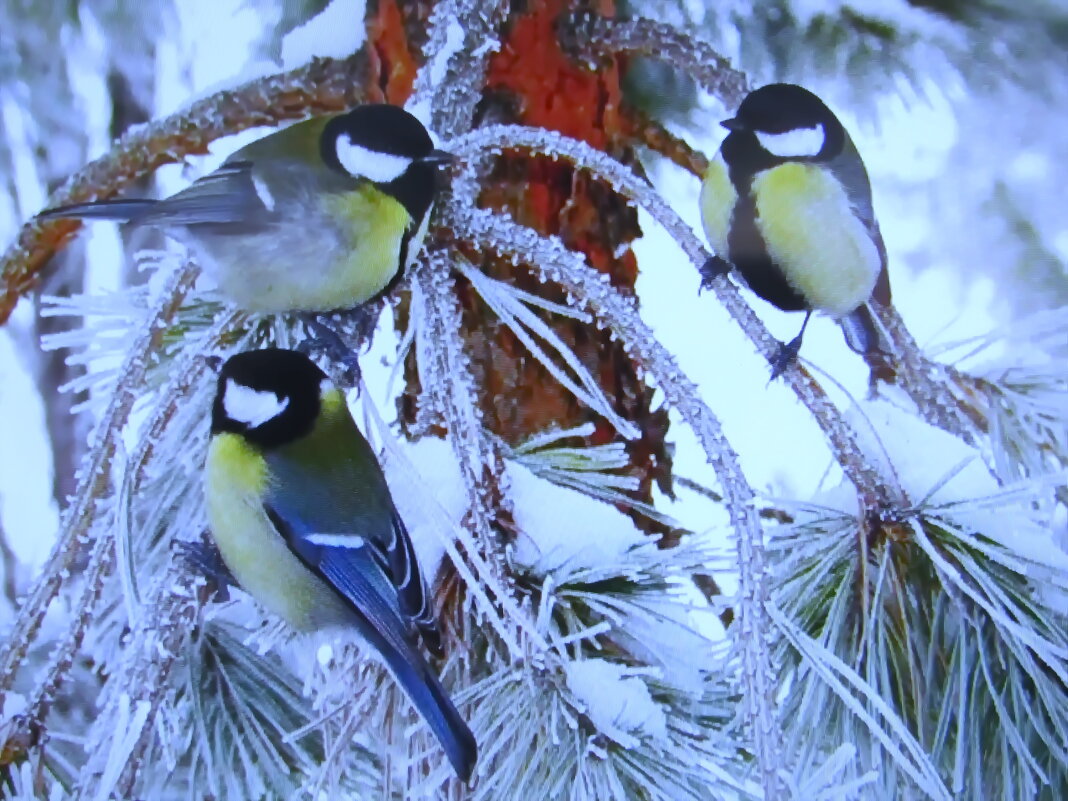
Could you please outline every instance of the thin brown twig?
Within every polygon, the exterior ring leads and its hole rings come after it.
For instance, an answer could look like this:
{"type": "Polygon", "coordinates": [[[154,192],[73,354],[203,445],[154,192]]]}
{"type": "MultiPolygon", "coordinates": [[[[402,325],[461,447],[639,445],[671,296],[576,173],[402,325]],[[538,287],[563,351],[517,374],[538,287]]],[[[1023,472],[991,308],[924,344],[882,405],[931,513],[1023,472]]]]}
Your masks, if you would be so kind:
{"type": "MultiPolygon", "coordinates": [[[[346,59],[317,59],[296,70],[250,82],[238,88],[217,93],[155,123],[130,131],[117,141],[110,152],[71,176],[49,199],[52,206],[109,198],[126,186],[166,164],[179,162],[188,155],[204,153],[213,140],[256,126],[274,125],[283,121],[344,110],[368,95],[369,60],[366,48],[346,59]]],[[[5,324],[18,299],[33,288],[52,257],[81,225],[69,219],[39,223],[35,218],[24,225],[15,242],[0,259],[0,325],[5,324]]]]}
{"type": "Polygon", "coordinates": [[[748,78],[744,73],[734,68],[728,59],[720,54],[708,43],[698,38],[690,36],[669,25],[646,19],[623,20],[611,19],[587,13],[581,13],[562,19],[558,27],[561,44],[576,56],[590,60],[623,53],[652,57],[676,67],[680,66],[706,91],[720,99],[726,107],[735,109],[749,89],[748,78]]]}

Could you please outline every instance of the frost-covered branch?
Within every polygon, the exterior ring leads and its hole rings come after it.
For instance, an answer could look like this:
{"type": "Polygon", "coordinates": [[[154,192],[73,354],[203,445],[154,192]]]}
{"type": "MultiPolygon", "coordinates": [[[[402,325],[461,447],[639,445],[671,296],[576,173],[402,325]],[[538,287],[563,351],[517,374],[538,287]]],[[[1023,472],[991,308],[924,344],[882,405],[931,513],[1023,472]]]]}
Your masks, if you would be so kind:
{"type": "Polygon", "coordinates": [[[976,443],[978,432],[987,426],[980,411],[952,391],[954,385],[962,394],[966,391],[955,372],[925,356],[895,309],[874,304],[881,324],[891,337],[896,358],[895,368],[901,373],[899,383],[912,399],[924,419],[972,444],[976,443]]]}
{"type": "MultiPolygon", "coordinates": [[[[151,354],[159,349],[167,323],[177,312],[182,300],[195,281],[199,269],[189,265],[176,269],[161,290],[159,298],[127,353],[117,384],[107,409],[97,425],[93,441],[78,476],[78,489],[64,513],[57,541],[31,592],[20,607],[13,627],[0,653],[0,706],[6,692],[10,691],[18,670],[49,606],[58,593],[83,548],[100,506],[109,495],[111,480],[111,467],[126,424],[151,362],[151,354]]],[[[72,634],[74,649],[80,641],[88,615],[77,609],[72,634]]],[[[88,578],[98,583],[104,574],[107,559],[98,560],[99,573],[88,578]]],[[[65,645],[59,652],[59,658],[67,662],[65,645]]],[[[90,604],[96,593],[90,593],[84,599],[90,604]]]]}
{"type": "MultiPolygon", "coordinates": [[[[262,78],[232,90],[223,91],[196,102],[184,110],[156,122],[127,131],[109,153],[80,170],[49,198],[52,206],[106,198],[163,165],[181,161],[185,156],[205,152],[213,140],[254,126],[269,125],[314,114],[341,111],[362,100],[369,76],[365,49],[346,59],[316,59],[310,64],[287,73],[262,78]]],[[[17,239],[0,260],[0,324],[5,323],[18,299],[33,287],[52,256],[81,224],[67,219],[42,224],[33,219],[24,226],[17,239]]]]}
{"type": "Polygon", "coordinates": [[[767,640],[771,627],[765,610],[769,597],[769,579],[763,545],[763,531],[754,504],[754,494],[743,473],[736,453],[727,441],[714,414],[702,400],[696,388],[639,317],[634,301],[619,294],[577,255],[567,250],[558,240],[543,238],[503,216],[482,210],[452,208],[448,220],[458,235],[480,248],[497,252],[528,265],[545,279],[558,283],[592,311],[622,342],[630,357],[645,371],[696,434],[722,486],[737,541],[740,594],[737,619],[732,629],[742,655],[747,714],[767,799],[779,798],[781,783],[777,771],[784,765],[774,699],[777,684],[770,660],[767,640]]]}
{"type": "MultiPolygon", "coordinates": [[[[516,590],[502,558],[504,544],[494,529],[499,513],[508,511],[507,487],[500,455],[484,429],[463,339],[460,335],[461,319],[457,304],[449,254],[444,251],[435,251],[417,268],[413,277],[414,304],[420,308],[419,317],[424,328],[416,337],[420,382],[422,386],[420,417],[432,410],[446,426],[449,440],[457,459],[470,503],[466,520],[475,537],[468,545],[467,559],[482,563],[485,567],[475,574],[479,582],[494,589],[495,602],[509,607],[511,613],[493,624],[518,659],[524,655],[524,649],[512,628],[526,626],[528,635],[534,633],[516,600],[516,590]]],[[[491,608],[482,611],[491,620],[498,616],[491,608]]]]}
{"type": "MultiPolygon", "coordinates": [[[[472,133],[453,145],[454,150],[472,157],[491,151],[518,147],[571,161],[610,183],[614,189],[645,208],[675,240],[698,269],[708,261],[709,253],[692,230],[665,201],[627,168],[605,154],[588,145],[553,132],[515,126],[487,126],[472,133]]],[[[820,386],[799,363],[784,372],[783,378],[812,414],[826,436],[836,461],[857,488],[866,510],[881,510],[893,497],[891,481],[879,473],[857,445],[853,432],[820,386]]],[[[733,285],[725,279],[715,281],[713,288],[719,300],[762,354],[770,360],[778,353],[779,345],[733,285]]]]}
{"type": "Polygon", "coordinates": [[[79,778],[76,798],[134,797],[134,787],[144,763],[143,758],[154,734],[153,720],[167,690],[166,680],[195,622],[200,605],[196,592],[196,579],[183,559],[175,552],[164,574],[157,581],[158,592],[149,604],[150,614],[144,615],[133,629],[123,668],[109,677],[107,697],[95,731],[87,739],[93,746],[79,778]]]}
{"type": "Polygon", "coordinates": [[[733,108],[739,104],[748,90],[747,76],[736,69],[708,43],[684,33],[671,26],[646,19],[618,20],[582,13],[561,19],[559,27],[562,41],[579,57],[594,62],[605,54],[628,53],[656,58],[685,71],[699,83],[705,91],[721,99],[725,106],[733,108]]]}
{"type": "Polygon", "coordinates": [[[508,4],[499,0],[442,0],[435,4],[430,21],[426,63],[417,76],[413,96],[408,105],[416,109],[429,100],[431,126],[440,136],[453,137],[470,130],[476,106],[482,96],[488,58],[499,46],[497,30],[507,16],[508,4]]]}

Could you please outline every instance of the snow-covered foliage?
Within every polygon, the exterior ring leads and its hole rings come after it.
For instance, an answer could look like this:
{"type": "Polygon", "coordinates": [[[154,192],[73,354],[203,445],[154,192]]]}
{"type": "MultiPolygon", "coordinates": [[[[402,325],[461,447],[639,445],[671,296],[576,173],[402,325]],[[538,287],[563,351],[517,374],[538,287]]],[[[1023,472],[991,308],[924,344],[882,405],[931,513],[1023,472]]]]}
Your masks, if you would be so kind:
{"type": "MultiPolygon", "coordinates": [[[[397,290],[359,313],[339,313],[330,322],[355,351],[367,346],[349,406],[377,452],[428,579],[434,584],[447,655],[433,665],[480,745],[471,786],[461,786],[432,735],[387,671],[354,636],[331,632],[299,636],[213,569],[201,483],[215,359],[270,344],[296,348],[309,337],[299,315],[257,316],[231,308],[181,251],[142,251],[146,281],[100,293],[48,297],[42,315],[75,324],[42,344],[81,370],[65,386],[94,427],[50,552],[16,609],[0,651],[0,780],[5,798],[1053,799],[1068,791],[1068,320],[1062,307],[1037,315],[1028,325],[960,343],[942,354],[920,351],[898,318],[890,320],[899,384],[862,401],[794,366],[766,389],[766,361],[779,347],[762,318],[729,278],[716,278],[707,304],[724,310],[736,332],[739,353],[728,358],[757,363],[760,384],[725,369],[715,382],[695,380],[629,284],[597,269],[566,235],[548,235],[519,222],[483,195],[496,166],[508,158],[565,166],[571,182],[587,181],[638,210],[664,247],[638,264],[642,272],[702,267],[711,255],[656,161],[646,171],[633,156],[648,141],[632,132],[608,148],[533,125],[501,124],[482,103],[499,88],[516,6],[487,0],[443,0],[400,23],[379,3],[369,24],[360,0],[302,4],[308,17],[276,40],[285,76],[254,83],[257,106],[241,117],[234,73],[187,85],[182,104],[201,96],[187,119],[213,117],[215,136],[329,107],[345,91],[312,84],[331,59],[358,59],[380,27],[426,20],[407,106],[459,160],[440,193],[426,245],[397,290]],[[488,344],[469,333],[472,314],[491,321],[586,416],[514,439],[493,428],[479,381],[488,344]],[[822,442],[817,456],[767,438],[759,445],[826,477],[816,491],[774,498],[753,475],[755,445],[724,416],[725,396],[781,392],[783,414],[800,413],[822,442]],[[715,512],[695,514],[673,491],[669,464],[651,481],[633,454],[667,423],[628,414],[620,365],[590,358],[560,326],[609,342],[669,422],[671,441],[691,440],[700,491],[715,512]],[[489,275],[483,259],[511,263],[515,275],[489,275]]],[[[666,24],[678,6],[649,2],[659,22],[563,16],[556,23],[561,51],[592,74],[621,54],[653,56],[733,108],[750,84],[711,44],[666,24]]],[[[848,3],[777,2],[783,27],[826,42],[826,20],[839,17],[846,64],[892,38],[959,59],[973,31],[958,17],[902,1],[859,12],[848,3]]],[[[117,145],[134,156],[76,175],[59,194],[184,156],[181,111],[166,126],[135,131],[117,145]]],[[[34,132],[14,103],[20,89],[0,59],[0,101],[20,216],[45,202],[31,169],[34,132]]],[[[768,54],[777,49],[767,8],[743,19],[743,3],[719,3],[717,45],[749,66],[765,69],[742,39],[764,26],[768,54]]],[[[89,49],[101,58],[110,3],[77,3],[89,49]]],[[[52,247],[37,228],[5,260],[5,279],[29,267],[34,247],[52,247]]],[[[674,320],[703,351],[723,350],[704,336],[701,319],[674,320]]],[[[166,74],[182,59],[175,42],[160,44],[158,73],[166,74]]],[[[337,381],[354,379],[350,366],[316,356],[337,381]]],[[[263,16],[292,22],[293,9],[259,2],[263,16]]],[[[404,69],[388,41],[373,62],[404,69]]],[[[250,52],[239,69],[275,70],[250,52]]],[[[997,3],[982,3],[975,27],[982,29],[997,3]]],[[[808,63],[792,46],[780,54],[786,63],[808,63]]],[[[167,22],[194,26],[188,7],[167,22]]],[[[620,261],[628,241],[611,241],[609,251],[620,261]]]]}

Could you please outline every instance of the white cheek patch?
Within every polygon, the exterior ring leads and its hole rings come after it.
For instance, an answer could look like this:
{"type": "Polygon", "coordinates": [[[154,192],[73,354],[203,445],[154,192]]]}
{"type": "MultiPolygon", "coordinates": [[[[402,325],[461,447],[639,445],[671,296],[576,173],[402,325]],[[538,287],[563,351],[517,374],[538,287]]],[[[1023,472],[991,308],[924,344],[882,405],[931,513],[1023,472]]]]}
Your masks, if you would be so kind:
{"type": "Polygon", "coordinates": [[[228,379],[223,399],[223,404],[226,416],[253,429],[276,417],[288,407],[289,397],[280,398],[272,391],[258,391],[241,384],[232,379],[228,379]]]}
{"type": "Polygon", "coordinates": [[[783,158],[813,157],[819,154],[823,148],[825,141],[825,134],[822,124],[814,127],[796,129],[780,134],[774,134],[757,131],[755,133],[762,147],[772,155],[783,158]]]}
{"type": "Polygon", "coordinates": [[[402,156],[380,152],[352,143],[348,135],[342,134],[336,140],[336,155],[343,168],[352,176],[366,178],[377,183],[387,183],[401,176],[412,163],[412,159],[402,156]]]}

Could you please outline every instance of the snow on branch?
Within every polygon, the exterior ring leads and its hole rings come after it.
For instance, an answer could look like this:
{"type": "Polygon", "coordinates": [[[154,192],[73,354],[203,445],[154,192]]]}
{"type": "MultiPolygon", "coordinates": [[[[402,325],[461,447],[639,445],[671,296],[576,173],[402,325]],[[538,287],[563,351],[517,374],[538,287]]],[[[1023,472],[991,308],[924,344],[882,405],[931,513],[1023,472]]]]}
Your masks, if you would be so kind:
{"type": "MultiPolygon", "coordinates": [[[[527,149],[556,158],[563,158],[607,181],[614,189],[646,209],[675,240],[698,269],[706,263],[710,254],[692,230],[658,193],[626,167],[602,152],[586,144],[557,133],[529,127],[496,125],[478,129],[451,144],[454,151],[467,157],[476,158],[488,152],[516,148],[527,149]]],[[[887,489],[893,485],[888,478],[881,475],[860,450],[854,433],[819,385],[799,363],[784,371],[783,378],[812,414],[827,438],[836,461],[857,488],[866,509],[879,509],[887,505],[892,496],[887,489]]],[[[779,345],[732,284],[724,278],[715,281],[713,289],[718,299],[762,354],[770,360],[778,351],[779,345]]]]}
{"type": "Polygon", "coordinates": [[[628,353],[664,393],[666,398],[695,432],[723,488],[727,507],[737,539],[737,556],[740,579],[738,619],[732,629],[741,650],[747,712],[767,799],[779,797],[780,780],[776,772],[784,765],[774,699],[776,685],[766,638],[771,628],[764,609],[770,595],[762,529],[754,504],[754,494],[743,473],[737,455],[723,434],[715,416],[701,398],[695,387],[639,317],[635,302],[612,289],[605,277],[586,265],[582,257],[566,249],[559,240],[545,238],[502,215],[483,210],[451,208],[447,219],[458,235],[479,247],[522,261],[546,279],[559,284],[588,308],[620,339],[628,353]]]}
{"type": "Polygon", "coordinates": [[[748,91],[748,76],[732,67],[728,59],[719,54],[710,44],[698,38],[689,36],[671,26],[646,19],[620,20],[610,19],[586,13],[581,13],[562,19],[558,27],[562,41],[576,55],[595,63],[601,56],[627,53],[655,58],[684,71],[700,84],[704,90],[721,99],[725,106],[732,108],[737,106],[748,91]]]}
{"type": "MultiPolygon", "coordinates": [[[[131,129],[119,139],[110,152],[71,176],[50,198],[49,205],[61,205],[107,198],[163,165],[182,161],[185,156],[205,152],[212,141],[254,126],[270,125],[315,114],[343,111],[363,99],[369,79],[367,51],[363,50],[344,60],[318,59],[293,71],[259,79],[232,90],[221,91],[159,121],[131,129]]],[[[4,324],[19,298],[34,286],[51,258],[81,225],[77,221],[61,220],[42,223],[30,219],[0,261],[0,325],[4,324]]]]}
{"type": "Polygon", "coordinates": [[[1063,469],[1002,487],[977,449],[885,401],[867,402],[863,410],[890,463],[896,466],[909,497],[921,499],[904,517],[869,529],[858,560],[854,522],[837,491],[798,510],[793,524],[777,528],[769,547],[777,578],[774,604],[805,638],[802,660],[786,654],[784,709],[788,741],[802,766],[821,759],[827,742],[852,742],[859,747],[857,773],[879,769],[875,797],[890,797],[907,775],[924,787],[928,781],[900,762],[902,739],[884,705],[922,745],[922,751],[957,798],[1036,797],[1042,784],[1062,785],[1065,775],[1063,755],[1068,749],[1068,707],[1063,703],[1068,676],[1068,640],[1064,633],[1064,612],[1068,591],[1068,558],[1050,533],[1052,490],[1065,482],[1063,469]],[[838,684],[822,678],[821,670],[840,661],[857,675],[840,672],[838,684]],[[818,714],[827,722],[823,741],[813,738],[808,722],[818,714]],[[869,717],[852,714],[858,703],[869,717]]]}

